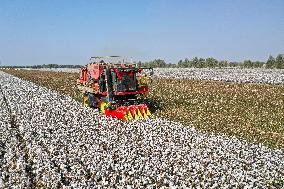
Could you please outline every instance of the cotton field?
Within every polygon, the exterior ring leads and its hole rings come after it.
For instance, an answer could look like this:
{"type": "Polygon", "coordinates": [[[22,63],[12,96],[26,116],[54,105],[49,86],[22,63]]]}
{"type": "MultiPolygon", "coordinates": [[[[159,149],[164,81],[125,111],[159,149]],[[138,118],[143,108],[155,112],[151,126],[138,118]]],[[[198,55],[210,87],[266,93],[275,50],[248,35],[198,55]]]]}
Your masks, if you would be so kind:
{"type": "MultiPolygon", "coordinates": [[[[283,85],[262,84],[252,83],[241,83],[217,81],[201,80],[183,79],[159,77],[153,77],[153,81],[151,85],[151,90],[148,98],[154,102],[151,108],[155,116],[170,120],[184,123],[184,125],[194,125],[194,127],[206,132],[220,134],[225,134],[229,136],[235,136],[239,138],[243,138],[251,142],[262,143],[275,148],[284,149],[284,133],[283,129],[284,119],[284,97],[283,99],[284,89],[283,85]]],[[[77,80],[79,77],[79,73],[30,70],[16,70],[13,69],[4,71],[16,76],[56,91],[60,93],[71,97],[79,102],[82,102],[82,96],[76,85],[77,80]]]]}
{"type": "Polygon", "coordinates": [[[225,81],[229,82],[248,83],[257,83],[280,84],[284,84],[284,70],[270,69],[251,69],[229,68],[212,69],[204,68],[160,68],[155,70],[156,75],[162,77],[170,78],[191,79],[202,80],[225,81]]]}
{"type": "Polygon", "coordinates": [[[154,118],[147,120],[124,123],[117,120],[106,118],[93,109],[84,109],[81,104],[70,97],[2,72],[0,72],[1,93],[0,123],[1,130],[0,149],[0,188],[61,188],[65,187],[74,188],[182,188],[262,188],[277,187],[284,175],[284,151],[269,148],[260,144],[252,144],[234,137],[227,137],[223,135],[206,134],[199,131],[192,125],[188,126],[161,118],[154,118]]]}
{"type": "MultiPolygon", "coordinates": [[[[203,80],[224,81],[228,82],[247,83],[257,83],[278,84],[284,84],[284,70],[278,69],[261,69],[263,68],[256,69],[252,69],[230,68],[154,68],[154,76],[169,78],[186,79],[203,80]]],[[[50,69],[46,68],[39,69],[37,70],[46,71],[65,72],[74,73],[79,73],[81,69],[63,68],[52,68],[50,69]]],[[[32,69],[27,69],[30,70],[32,69]]]]}

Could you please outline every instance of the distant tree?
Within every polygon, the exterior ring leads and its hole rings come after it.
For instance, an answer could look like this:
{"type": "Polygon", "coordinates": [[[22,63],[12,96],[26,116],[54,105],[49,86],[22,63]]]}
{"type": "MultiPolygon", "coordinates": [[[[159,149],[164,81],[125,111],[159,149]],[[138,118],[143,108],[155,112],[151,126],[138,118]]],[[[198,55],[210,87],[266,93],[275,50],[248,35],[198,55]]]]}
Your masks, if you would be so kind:
{"type": "Polygon", "coordinates": [[[140,61],[138,61],[137,65],[140,67],[142,67],[142,62],[140,61]]]}
{"type": "Polygon", "coordinates": [[[234,62],[229,62],[228,66],[231,67],[236,67],[236,63],[234,62]]]}
{"type": "Polygon", "coordinates": [[[164,60],[159,59],[155,59],[154,62],[155,67],[159,67],[162,68],[166,67],[166,64],[164,60]]]}
{"type": "Polygon", "coordinates": [[[284,55],[282,54],[280,54],[276,57],[275,62],[275,67],[278,69],[284,69],[284,55]]]}
{"type": "Polygon", "coordinates": [[[275,67],[275,61],[274,57],[270,55],[266,63],[266,68],[271,68],[275,67]]]}
{"type": "Polygon", "coordinates": [[[164,60],[159,59],[155,59],[155,60],[148,62],[143,63],[143,65],[147,67],[160,68],[164,68],[168,66],[164,60]]]}
{"type": "Polygon", "coordinates": [[[192,61],[192,67],[198,67],[199,61],[200,60],[196,57],[194,57],[192,61]]]}
{"type": "Polygon", "coordinates": [[[215,59],[211,57],[209,58],[207,58],[205,62],[205,66],[203,67],[208,67],[212,68],[213,67],[217,67],[218,65],[218,61],[215,59]]]}
{"type": "Polygon", "coordinates": [[[204,58],[199,58],[198,62],[198,66],[196,67],[201,68],[206,67],[205,60],[204,58]]]}
{"type": "Polygon", "coordinates": [[[243,67],[248,68],[252,68],[253,66],[253,64],[251,60],[245,60],[243,64],[243,67]]]}
{"type": "Polygon", "coordinates": [[[170,63],[166,64],[166,67],[169,68],[175,68],[176,66],[176,64],[170,63]]]}
{"type": "Polygon", "coordinates": [[[224,67],[225,67],[229,66],[229,62],[225,60],[221,60],[223,61],[217,61],[217,65],[219,68],[224,67]]]}
{"type": "Polygon", "coordinates": [[[178,67],[183,68],[185,67],[184,64],[183,60],[179,60],[178,63],[178,67]]]}
{"type": "Polygon", "coordinates": [[[187,67],[191,67],[191,61],[187,58],[185,58],[184,62],[184,66],[187,67]]]}
{"type": "Polygon", "coordinates": [[[259,68],[263,67],[264,63],[265,62],[256,61],[254,62],[253,63],[253,67],[255,68],[259,68]]]}

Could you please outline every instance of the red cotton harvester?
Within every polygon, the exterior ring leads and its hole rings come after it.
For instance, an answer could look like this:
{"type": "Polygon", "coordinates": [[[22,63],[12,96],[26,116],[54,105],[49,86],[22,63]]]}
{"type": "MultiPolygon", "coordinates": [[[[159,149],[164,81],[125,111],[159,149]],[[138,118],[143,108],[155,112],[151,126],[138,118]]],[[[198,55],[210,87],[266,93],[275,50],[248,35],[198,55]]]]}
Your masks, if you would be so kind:
{"type": "Polygon", "coordinates": [[[82,93],[84,106],[88,107],[97,108],[108,117],[114,117],[125,121],[129,121],[134,119],[147,118],[151,115],[149,108],[141,99],[147,95],[149,91],[149,85],[152,81],[149,75],[144,71],[149,70],[151,76],[153,73],[153,68],[138,67],[134,64],[124,63],[124,60],[113,63],[113,59],[121,58],[118,56],[109,56],[107,57],[91,57],[89,64],[81,68],[80,79],[77,80],[77,86],[82,93]]]}

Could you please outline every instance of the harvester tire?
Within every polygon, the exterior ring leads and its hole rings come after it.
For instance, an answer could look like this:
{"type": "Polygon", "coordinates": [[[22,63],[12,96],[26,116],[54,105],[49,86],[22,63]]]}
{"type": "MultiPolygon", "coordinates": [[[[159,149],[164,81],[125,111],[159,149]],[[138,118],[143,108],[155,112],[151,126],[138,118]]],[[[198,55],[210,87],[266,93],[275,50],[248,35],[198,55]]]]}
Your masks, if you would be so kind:
{"type": "Polygon", "coordinates": [[[96,101],[95,97],[96,98],[94,94],[93,93],[89,93],[88,96],[88,106],[92,108],[96,108],[97,106],[96,101]]]}
{"type": "Polygon", "coordinates": [[[101,105],[101,100],[99,96],[95,96],[95,104],[96,104],[95,108],[98,108],[100,111],[101,105]]]}

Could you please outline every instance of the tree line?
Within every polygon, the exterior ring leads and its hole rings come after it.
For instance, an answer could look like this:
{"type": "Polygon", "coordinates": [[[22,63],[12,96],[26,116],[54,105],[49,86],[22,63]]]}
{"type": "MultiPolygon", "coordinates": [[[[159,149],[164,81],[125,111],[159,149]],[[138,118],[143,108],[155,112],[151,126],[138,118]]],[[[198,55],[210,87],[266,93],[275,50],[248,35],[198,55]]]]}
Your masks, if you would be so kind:
{"type": "MultiPolygon", "coordinates": [[[[191,59],[186,58],[183,60],[179,60],[176,64],[170,63],[166,63],[164,60],[160,59],[156,59],[152,61],[144,62],[138,61],[140,62],[133,62],[135,63],[139,66],[157,68],[218,68],[229,67],[252,68],[269,68],[284,69],[284,54],[278,54],[275,59],[273,56],[269,56],[268,60],[266,62],[260,61],[256,61],[246,60],[242,62],[230,62],[225,60],[221,60],[221,61],[211,57],[207,58],[201,58],[195,57],[191,59]]],[[[79,68],[83,66],[81,65],[69,65],[49,64],[42,64],[44,65],[22,66],[0,66],[3,68],[30,68],[34,69],[47,68],[79,68]]]]}
{"type": "Polygon", "coordinates": [[[142,62],[140,61],[136,63],[140,66],[151,67],[158,68],[156,67],[163,68],[215,68],[230,67],[251,68],[269,68],[284,69],[284,54],[279,54],[275,59],[273,56],[269,56],[268,60],[266,62],[260,61],[256,61],[246,60],[242,62],[230,62],[226,60],[222,60],[220,61],[216,59],[211,57],[207,58],[201,58],[195,57],[192,59],[185,58],[184,60],[179,60],[177,64],[167,63],[164,60],[160,59],[156,59],[152,61],[146,62],[142,62]]]}

